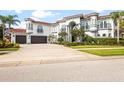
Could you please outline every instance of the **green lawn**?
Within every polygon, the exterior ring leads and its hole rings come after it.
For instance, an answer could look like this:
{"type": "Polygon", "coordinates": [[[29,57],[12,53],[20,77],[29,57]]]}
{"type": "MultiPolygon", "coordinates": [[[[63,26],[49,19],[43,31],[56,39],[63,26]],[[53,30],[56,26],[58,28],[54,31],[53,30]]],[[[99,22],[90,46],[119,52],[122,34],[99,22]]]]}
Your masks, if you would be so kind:
{"type": "Polygon", "coordinates": [[[0,51],[16,51],[20,48],[0,48],[0,51]]]}
{"type": "Polygon", "coordinates": [[[124,55],[124,49],[102,49],[100,50],[80,50],[80,51],[93,54],[101,56],[113,56],[120,55],[124,55]]]}
{"type": "Polygon", "coordinates": [[[123,47],[124,49],[124,46],[112,45],[83,45],[79,46],[69,46],[74,49],[87,48],[118,48],[123,47]]]}

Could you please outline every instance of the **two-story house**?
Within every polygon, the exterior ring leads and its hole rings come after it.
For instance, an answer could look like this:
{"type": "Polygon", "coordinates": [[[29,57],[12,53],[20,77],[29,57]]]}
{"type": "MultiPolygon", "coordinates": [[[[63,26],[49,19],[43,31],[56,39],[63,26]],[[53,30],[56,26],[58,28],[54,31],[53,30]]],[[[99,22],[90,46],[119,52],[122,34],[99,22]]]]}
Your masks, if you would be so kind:
{"type": "MultiPolygon", "coordinates": [[[[56,41],[58,37],[59,39],[58,33],[61,31],[66,31],[68,34],[66,38],[66,41],[72,42],[74,41],[73,37],[70,33],[70,29],[74,28],[72,27],[83,28],[85,32],[85,34],[86,34],[92,37],[97,38],[107,38],[105,37],[115,38],[117,35],[115,27],[113,20],[109,15],[101,16],[100,17],[99,13],[91,13],[89,14],[80,14],[64,17],[63,16],[62,20],[58,20],[54,23],[50,23],[38,21],[36,21],[30,18],[27,18],[25,19],[26,23],[26,29],[15,29],[15,32],[13,28],[13,30],[11,36],[11,40],[12,42],[23,43],[47,43],[48,41],[48,36],[51,34],[55,36],[56,38],[55,42],[56,41]]],[[[122,36],[121,34],[120,36],[122,36]]]]}

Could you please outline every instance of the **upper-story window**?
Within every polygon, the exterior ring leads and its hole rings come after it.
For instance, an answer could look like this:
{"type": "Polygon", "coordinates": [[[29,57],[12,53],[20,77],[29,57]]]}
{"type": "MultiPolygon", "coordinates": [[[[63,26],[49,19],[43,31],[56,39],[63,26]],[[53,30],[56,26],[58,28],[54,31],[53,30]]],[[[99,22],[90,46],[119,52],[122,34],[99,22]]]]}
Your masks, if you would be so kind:
{"type": "Polygon", "coordinates": [[[43,26],[37,26],[37,33],[43,33],[43,26]]]}
{"type": "Polygon", "coordinates": [[[107,23],[108,22],[104,21],[104,28],[107,28],[107,23]]]}
{"type": "Polygon", "coordinates": [[[31,24],[31,30],[33,30],[33,24],[31,24]]]}
{"type": "Polygon", "coordinates": [[[100,28],[103,28],[103,22],[100,22],[100,28]]]}
{"type": "Polygon", "coordinates": [[[31,23],[27,23],[29,24],[26,24],[28,30],[33,30],[33,24],[31,23]]]}
{"type": "Polygon", "coordinates": [[[108,29],[111,29],[112,27],[111,23],[108,23],[108,29]]]}
{"type": "Polygon", "coordinates": [[[66,31],[66,25],[62,25],[61,27],[61,31],[66,31]]]}
{"type": "Polygon", "coordinates": [[[86,25],[86,29],[89,29],[89,26],[87,22],[86,25]]]}
{"type": "Polygon", "coordinates": [[[108,28],[108,24],[107,21],[102,21],[101,20],[100,25],[99,27],[104,29],[108,28]]]}

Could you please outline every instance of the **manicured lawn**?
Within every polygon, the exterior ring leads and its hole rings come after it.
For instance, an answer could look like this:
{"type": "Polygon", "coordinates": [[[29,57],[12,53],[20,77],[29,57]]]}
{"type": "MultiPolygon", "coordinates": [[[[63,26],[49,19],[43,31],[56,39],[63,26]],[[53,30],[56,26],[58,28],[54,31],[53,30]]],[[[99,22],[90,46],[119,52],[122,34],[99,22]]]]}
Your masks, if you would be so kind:
{"type": "Polygon", "coordinates": [[[16,51],[20,48],[0,48],[0,51],[16,51]]]}
{"type": "Polygon", "coordinates": [[[74,49],[87,48],[118,48],[123,47],[124,49],[124,46],[110,45],[112,46],[108,45],[83,45],[79,46],[72,46],[70,47],[74,49]]]}
{"type": "Polygon", "coordinates": [[[80,51],[93,54],[101,56],[113,56],[120,55],[124,55],[124,49],[102,49],[100,50],[80,50],[80,51]]]}

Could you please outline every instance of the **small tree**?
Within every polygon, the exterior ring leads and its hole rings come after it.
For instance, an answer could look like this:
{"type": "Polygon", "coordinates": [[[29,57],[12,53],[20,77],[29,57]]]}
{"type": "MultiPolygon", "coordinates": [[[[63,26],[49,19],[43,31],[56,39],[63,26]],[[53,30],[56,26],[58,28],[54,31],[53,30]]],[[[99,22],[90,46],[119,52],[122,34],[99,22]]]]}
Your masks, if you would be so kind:
{"type": "Polygon", "coordinates": [[[78,37],[81,38],[79,37],[84,37],[84,30],[81,28],[79,29],[75,27],[75,28],[70,31],[71,35],[73,36],[75,41],[76,41],[78,37]]]}
{"type": "Polygon", "coordinates": [[[122,11],[116,11],[118,12],[114,12],[110,13],[110,15],[114,22],[115,26],[117,26],[117,42],[119,45],[119,36],[120,38],[119,34],[121,34],[119,32],[122,25],[121,22],[122,24],[122,16],[124,16],[124,12],[122,11]]]}
{"type": "Polygon", "coordinates": [[[2,33],[2,39],[4,42],[4,34],[6,26],[5,23],[6,25],[7,20],[7,16],[4,16],[0,15],[0,19],[2,24],[1,23],[2,33]]]}
{"type": "Polygon", "coordinates": [[[53,43],[53,39],[55,38],[54,35],[50,34],[48,37],[48,41],[51,43],[53,43]]]}
{"type": "Polygon", "coordinates": [[[67,34],[68,36],[67,32],[63,31],[62,31],[57,34],[65,41],[67,34]]]}
{"type": "Polygon", "coordinates": [[[62,44],[63,40],[64,42],[63,38],[59,37],[58,39],[58,43],[62,44]]]}

